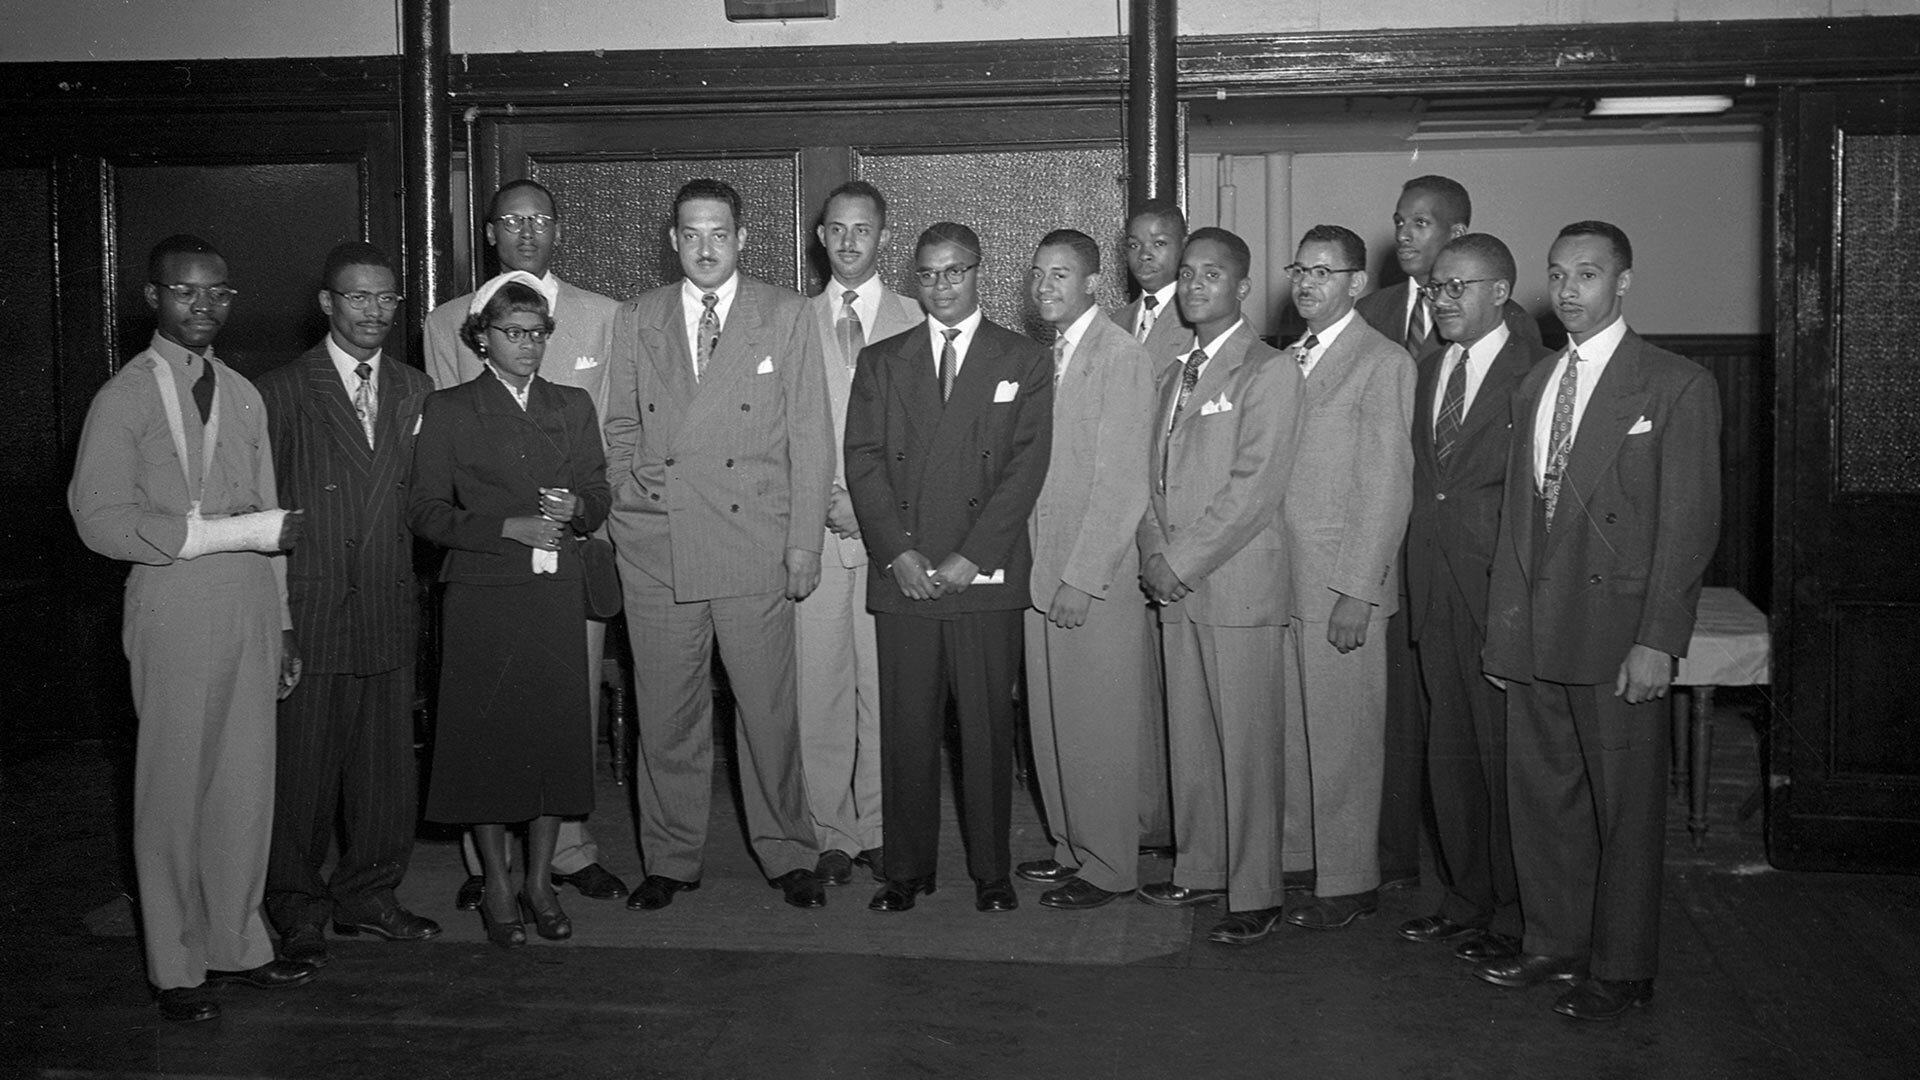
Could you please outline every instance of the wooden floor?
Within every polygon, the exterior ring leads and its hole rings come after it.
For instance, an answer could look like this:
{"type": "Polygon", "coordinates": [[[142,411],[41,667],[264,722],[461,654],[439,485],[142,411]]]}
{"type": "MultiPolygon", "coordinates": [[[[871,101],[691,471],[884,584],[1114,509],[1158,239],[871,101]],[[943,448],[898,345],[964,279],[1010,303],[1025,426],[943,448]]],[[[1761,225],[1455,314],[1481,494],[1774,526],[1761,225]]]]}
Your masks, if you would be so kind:
{"type": "MultiPolygon", "coordinates": [[[[1841,1077],[1849,1080],[1920,1075],[1920,878],[1785,874],[1766,866],[1759,816],[1738,819],[1761,775],[1749,720],[1765,699],[1752,692],[1724,694],[1708,838],[1699,852],[1687,842],[1683,802],[1672,803],[1660,981],[1655,1004],[1613,1025],[1581,1025],[1550,1013],[1552,991],[1507,991],[1481,984],[1442,949],[1401,942],[1392,928],[1434,904],[1427,892],[1388,893],[1379,917],[1330,934],[1288,928],[1250,949],[1206,943],[1212,909],[1166,912],[1126,900],[1086,914],[1049,911],[1023,883],[1021,910],[1000,917],[975,914],[950,826],[943,855],[947,886],[907,915],[868,913],[869,881],[833,891],[825,911],[794,912],[754,872],[721,781],[704,887],[657,914],[566,896],[579,928],[575,941],[506,954],[482,944],[474,916],[450,910],[462,872],[452,843],[430,838],[418,846],[403,898],[448,927],[442,939],[417,945],[335,942],[336,959],[311,986],[281,993],[226,991],[220,1021],[187,1027],[165,1024],[149,1004],[122,874],[125,747],[95,743],[9,749],[4,765],[0,955],[0,1075],[76,1077],[983,1077],[1841,1077]]],[[[607,865],[638,880],[624,789],[604,782],[597,824],[607,865]]],[[[1032,804],[1016,796],[1016,858],[1045,854],[1032,804]]]]}

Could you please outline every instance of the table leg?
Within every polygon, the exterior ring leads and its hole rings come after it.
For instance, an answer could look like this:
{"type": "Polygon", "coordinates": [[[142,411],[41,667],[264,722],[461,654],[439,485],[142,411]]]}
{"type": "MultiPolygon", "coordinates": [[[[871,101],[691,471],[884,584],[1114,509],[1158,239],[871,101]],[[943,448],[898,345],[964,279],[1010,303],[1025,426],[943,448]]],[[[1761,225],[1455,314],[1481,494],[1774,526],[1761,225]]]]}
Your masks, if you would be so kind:
{"type": "Polygon", "coordinates": [[[1669,696],[1671,745],[1670,768],[1670,793],[1678,794],[1685,790],[1688,776],[1688,748],[1690,744],[1691,703],[1693,699],[1690,688],[1674,685],[1669,696]]]}
{"type": "Polygon", "coordinates": [[[616,784],[624,785],[628,771],[629,728],[631,712],[628,691],[623,679],[618,679],[606,687],[608,703],[608,737],[610,752],[610,764],[616,784]]]}
{"type": "Polygon", "coordinates": [[[1713,686],[1692,687],[1693,698],[1690,731],[1690,792],[1688,825],[1696,850],[1702,847],[1709,827],[1707,813],[1711,758],[1713,686]]]}

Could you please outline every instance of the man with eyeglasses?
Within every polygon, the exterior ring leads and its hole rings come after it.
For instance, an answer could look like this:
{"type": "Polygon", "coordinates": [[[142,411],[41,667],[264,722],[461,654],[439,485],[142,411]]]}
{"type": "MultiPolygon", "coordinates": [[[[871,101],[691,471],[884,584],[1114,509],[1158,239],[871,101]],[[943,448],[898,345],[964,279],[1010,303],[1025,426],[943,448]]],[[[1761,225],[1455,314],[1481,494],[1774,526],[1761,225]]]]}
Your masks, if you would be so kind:
{"type": "Polygon", "coordinates": [[[1443,890],[1437,912],[1404,922],[1398,932],[1410,941],[1448,944],[1462,960],[1486,961],[1511,955],[1518,943],[1510,933],[1517,897],[1507,813],[1505,696],[1481,676],[1481,654],[1487,627],[1487,594],[1512,433],[1510,399],[1523,377],[1546,350],[1517,336],[1502,315],[1516,276],[1514,259],[1505,244],[1491,235],[1470,232],[1446,244],[1421,287],[1447,345],[1420,358],[1413,408],[1413,499],[1406,546],[1407,617],[1429,703],[1426,758],[1437,852],[1435,871],[1443,890]]]}
{"type": "Polygon", "coordinates": [[[978,236],[966,225],[940,221],[922,233],[915,248],[915,272],[926,323],[863,350],[850,394],[844,442],[847,481],[870,556],[868,604],[876,616],[880,677],[885,883],[868,905],[878,912],[904,912],[936,887],[942,750],[949,704],[957,717],[961,781],[958,799],[978,912],[1005,912],[1018,906],[1009,873],[1015,687],[1022,649],[1022,610],[1028,605],[1031,563],[1027,521],[1048,471],[1054,367],[1038,344],[987,319],[979,307],[978,284],[983,256],[978,236]]]}
{"type": "Polygon", "coordinates": [[[1387,668],[1383,626],[1399,602],[1398,564],[1411,498],[1410,422],[1414,367],[1405,351],[1363,321],[1353,309],[1368,280],[1364,242],[1352,231],[1336,225],[1317,225],[1305,233],[1288,273],[1295,305],[1308,330],[1289,350],[1305,379],[1303,431],[1287,494],[1284,519],[1292,576],[1292,639],[1286,657],[1292,699],[1287,710],[1287,807],[1283,861],[1290,876],[1312,872],[1313,889],[1287,912],[1288,923],[1314,929],[1342,928],[1377,911],[1379,810],[1383,763],[1387,668]]]}
{"type": "Polygon", "coordinates": [[[816,589],[835,461],[821,337],[807,299],[740,272],[738,259],[748,240],[739,193],[726,182],[704,177],[686,182],[674,196],[669,238],[685,276],[624,303],[616,320],[606,424],[613,505],[609,528],[617,549],[636,679],[638,834],[646,876],[628,899],[629,910],[658,910],[701,883],[713,780],[714,714],[711,669],[717,647],[736,702],[736,757],[747,834],[761,870],[794,908],[819,908],[827,902],[816,872],[819,849],[801,757],[796,678],[795,605],[816,589]]]}
{"type": "Polygon", "coordinates": [[[330,325],[326,337],[302,356],[259,377],[283,505],[305,512],[308,540],[289,555],[289,605],[304,666],[302,681],[279,707],[273,836],[265,904],[286,958],[323,966],[330,958],[325,929],[402,941],[426,940],[441,932],[437,923],[401,908],[394,895],[410,859],[416,816],[416,774],[412,719],[418,604],[405,506],[415,427],[432,384],[426,375],[383,354],[401,300],[392,261],[376,246],[355,240],[335,247],[325,260],[318,302],[330,325]],[[329,874],[322,876],[339,820],[338,857],[329,874]]]}
{"type": "Polygon", "coordinates": [[[1178,908],[1224,900],[1229,910],[1208,934],[1213,943],[1248,946],[1269,936],[1282,914],[1284,887],[1279,856],[1283,822],[1285,674],[1280,659],[1289,629],[1291,579],[1281,517],[1298,443],[1305,400],[1299,366],[1260,340],[1243,316],[1251,254],[1243,239],[1211,226],[1193,232],[1182,253],[1177,300],[1194,334],[1182,365],[1162,371],[1152,417],[1154,440],[1148,454],[1150,501],[1137,533],[1143,590],[1159,608],[1165,669],[1176,845],[1172,878],[1140,887],[1141,902],[1178,908]]]}
{"type": "MultiPolygon", "coordinates": [[[[1360,316],[1389,339],[1402,343],[1416,361],[1445,344],[1444,331],[1433,318],[1433,306],[1419,291],[1445,244],[1468,231],[1472,217],[1472,200],[1463,185],[1449,177],[1425,174],[1405,182],[1392,215],[1395,258],[1405,280],[1364,296],[1355,304],[1360,316]]],[[[1389,674],[1386,765],[1383,781],[1379,848],[1384,888],[1409,888],[1419,884],[1425,809],[1424,776],[1426,702],[1403,608],[1389,617],[1386,632],[1389,674]]],[[[1501,310],[1511,333],[1534,347],[1541,346],[1539,326],[1511,296],[1501,310]]]]}
{"type": "Polygon", "coordinates": [[[826,199],[815,231],[831,269],[827,286],[811,303],[820,334],[825,375],[832,410],[836,475],[826,521],[820,586],[797,606],[797,641],[801,748],[812,812],[822,849],[816,871],[824,885],[848,884],[854,864],[867,866],[877,881],[883,878],[878,669],[873,615],[867,609],[868,556],[846,483],[842,447],[848,396],[857,359],[868,342],[886,339],[920,324],[925,318],[916,301],[886,288],[878,268],[890,240],[884,195],[869,182],[854,179],[838,186],[826,199]]]}
{"type": "Polygon", "coordinates": [[[1649,344],[1626,326],[1622,306],[1632,281],[1633,252],[1625,232],[1605,221],[1580,221],[1564,226],[1548,252],[1548,295],[1570,339],[1565,351],[1528,371],[1511,401],[1514,430],[1490,583],[1484,669],[1506,689],[1511,832],[1525,931],[1520,955],[1480,965],[1479,978],[1509,988],[1571,981],[1553,1008],[1578,1020],[1611,1020],[1652,1001],[1657,964],[1671,727],[1665,701],[1677,659],[1689,648],[1703,575],[1719,538],[1721,412],[1714,377],[1703,366],[1649,344]]]}
{"type": "Polygon", "coordinates": [[[304,515],[280,507],[264,406],[255,387],[213,356],[212,345],[235,300],[224,259],[204,239],[180,234],[157,243],[148,259],[145,297],[159,323],[148,347],[105,383],[89,407],[68,492],[69,507],[83,542],[98,554],[134,565],[127,579],[123,635],[139,727],[134,767],[133,848],[148,978],[163,1016],[183,1023],[213,1019],[221,1009],[208,988],[225,983],[273,990],[306,983],[315,973],[311,964],[276,959],[261,907],[271,839],[275,751],[274,702],[300,682],[300,664],[290,630],[284,560],[274,556],[301,540],[304,515]]]}
{"type": "MultiPolygon", "coordinates": [[[[619,302],[559,279],[550,268],[562,230],[553,193],[535,180],[523,178],[502,184],[491,199],[483,232],[498,261],[498,272],[522,270],[539,279],[555,324],[538,375],[552,383],[586,389],[604,421],[613,325],[619,302]]],[[[425,328],[426,370],[439,390],[469,381],[480,373],[484,362],[462,343],[459,332],[471,302],[471,292],[433,309],[425,328]]],[[[601,865],[599,848],[582,820],[562,821],[550,872],[556,883],[573,885],[583,896],[595,899],[614,899],[627,894],[626,883],[601,865]]],[[[588,740],[597,740],[602,684],[600,676],[607,623],[586,617],[583,643],[588,655],[589,710],[583,722],[588,740]]],[[[458,910],[474,910],[480,903],[484,881],[470,835],[462,842],[462,856],[469,875],[455,899],[458,910]]]]}

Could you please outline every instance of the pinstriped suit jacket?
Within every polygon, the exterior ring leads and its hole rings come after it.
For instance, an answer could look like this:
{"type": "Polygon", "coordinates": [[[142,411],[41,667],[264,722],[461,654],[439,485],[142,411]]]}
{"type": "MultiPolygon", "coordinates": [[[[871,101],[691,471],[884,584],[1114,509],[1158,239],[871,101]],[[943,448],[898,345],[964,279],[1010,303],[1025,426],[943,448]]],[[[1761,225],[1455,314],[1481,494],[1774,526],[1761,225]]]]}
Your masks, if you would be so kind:
{"type": "Polygon", "coordinates": [[[417,609],[411,538],[405,517],[415,430],[425,396],[434,389],[426,374],[390,358],[383,358],[378,375],[375,447],[368,447],[353,405],[323,341],[294,361],[261,375],[256,384],[265,403],[282,507],[306,511],[306,531],[300,544],[288,555],[288,598],[296,641],[307,672],[370,675],[410,664],[415,656],[417,609]]]}
{"type": "MultiPolygon", "coordinates": [[[[835,483],[842,488],[846,487],[843,444],[848,396],[852,381],[852,369],[842,360],[835,328],[839,316],[841,287],[829,279],[828,288],[810,301],[821,338],[826,382],[832,414],[836,468],[835,483]]],[[[864,329],[867,342],[880,341],[920,325],[925,317],[917,301],[882,288],[873,325],[864,329]]],[[[867,565],[868,557],[862,538],[843,539],[827,530],[824,534],[824,559],[835,560],[844,568],[867,565]]]]}

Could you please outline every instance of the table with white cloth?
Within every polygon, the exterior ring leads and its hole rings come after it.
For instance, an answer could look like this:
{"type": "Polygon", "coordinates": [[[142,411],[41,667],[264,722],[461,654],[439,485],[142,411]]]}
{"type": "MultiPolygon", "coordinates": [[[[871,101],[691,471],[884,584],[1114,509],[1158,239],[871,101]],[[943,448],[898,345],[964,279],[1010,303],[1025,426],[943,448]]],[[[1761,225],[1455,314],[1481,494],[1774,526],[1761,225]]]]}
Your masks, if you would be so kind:
{"type": "Polygon", "coordinates": [[[1687,690],[1691,709],[1681,705],[1679,693],[1675,695],[1674,761],[1676,785],[1681,775],[1681,762],[1685,760],[1689,799],[1688,826],[1696,847],[1701,845],[1708,828],[1707,804],[1711,759],[1714,691],[1720,687],[1770,684],[1770,635],[1767,615],[1732,587],[1707,587],[1702,589],[1687,657],[1678,661],[1673,685],[1687,690]]]}

